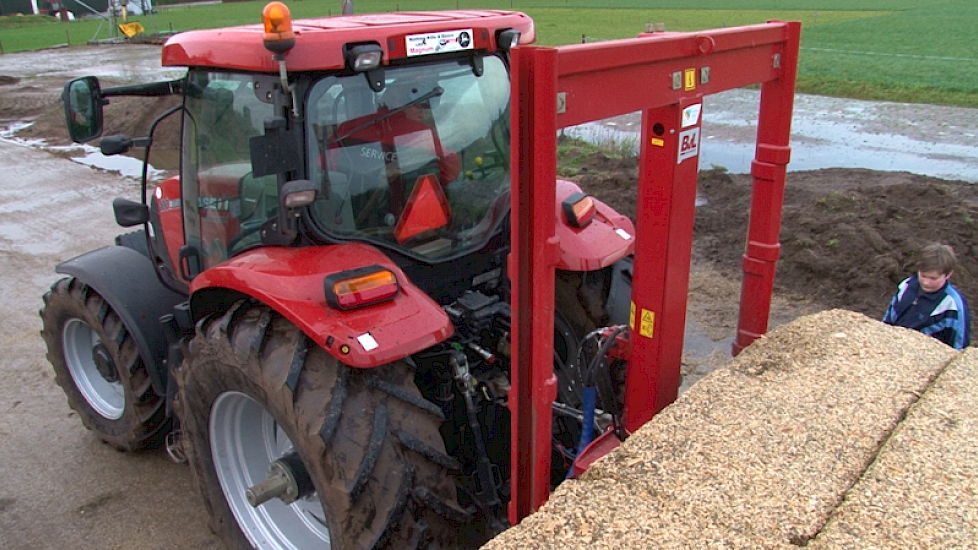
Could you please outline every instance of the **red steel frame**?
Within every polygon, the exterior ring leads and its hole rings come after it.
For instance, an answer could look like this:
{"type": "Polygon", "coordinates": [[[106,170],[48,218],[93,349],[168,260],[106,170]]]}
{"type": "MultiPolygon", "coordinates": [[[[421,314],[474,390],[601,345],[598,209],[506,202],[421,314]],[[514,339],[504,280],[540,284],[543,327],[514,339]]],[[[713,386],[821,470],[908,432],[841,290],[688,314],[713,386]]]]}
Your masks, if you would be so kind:
{"type": "MultiPolygon", "coordinates": [[[[739,324],[733,352],[737,353],[767,330],[780,227],[800,33],[800,22],[772,22],[767,24],[689,33],[646,33],[634,39],[558,47],[519,47],[513,50],[512,88],[513,92],[513,249],[509,265],[514,301],[512,390],[508,401],[512,416],[512,494],[508,515],[513,525],[543,504],[549,497],[552,403],[557,393],[553,367],[554,272],[559,241],[555,234],[556,129],[637,111],[642,113],[635,262],[632,295],[631,349],[626,383],[624,428],[631,433],[676,399],[679,385],[692,241],[703,96],[756,83],[762,83],[753,176],[752,206],[744,261],[739,324]]],[[[594,459],[619,443],[610,431],[592,444],[594,459]]]]}

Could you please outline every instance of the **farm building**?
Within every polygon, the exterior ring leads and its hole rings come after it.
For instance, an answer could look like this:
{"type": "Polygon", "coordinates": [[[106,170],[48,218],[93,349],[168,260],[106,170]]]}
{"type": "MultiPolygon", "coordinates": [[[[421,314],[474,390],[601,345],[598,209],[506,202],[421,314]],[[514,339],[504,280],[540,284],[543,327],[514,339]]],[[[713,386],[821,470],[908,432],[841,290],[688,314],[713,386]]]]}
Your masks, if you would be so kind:
{"type": "MultiPolygon", "coordinates": [[[[0,16],[11,16],[19,14],[43,14],[50,13],[62,7],[73,13],[77,18],[98,13],[103,14],[107,13],[113,0],[0,0],[0,16]]],[[[119,7],[125,6],[129,14],[139,14],[146,13],[152,10],[152,0],[115,0],[119,7]]]]}
{"type": "MultiPolygon", "coordinates": [[[[0,16],[11,16],[19,14],[30,14],[39,13],[48,7],[46,5],[42,6],[37,6],[37,0],[0,0],[0,16]]],[[[43,4],[45,0],[40,0],[43,4]]]]}

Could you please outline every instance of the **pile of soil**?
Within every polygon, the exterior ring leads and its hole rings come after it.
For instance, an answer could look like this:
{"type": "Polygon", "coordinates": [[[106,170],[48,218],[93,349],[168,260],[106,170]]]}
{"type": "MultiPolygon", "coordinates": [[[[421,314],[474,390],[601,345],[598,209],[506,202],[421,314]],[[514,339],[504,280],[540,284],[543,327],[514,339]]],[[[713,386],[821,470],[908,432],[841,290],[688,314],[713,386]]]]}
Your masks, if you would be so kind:
{"type": "MultiPolygon", "coordinates": [[[[50,145],[63,146],[71,144],[66,130],[60,94],[63,80],[49,79],[37,79],[25,81],[11,77],[6,82],[0,77],[0,94],[5,95],[0,101],[0,120],[19,120],[32,122],[29,126],[18,131],[16,137],[28,140],[43,140],[50,145]]],[[[122,134],[131,137],[145,137],[156,117],[181,103],[180,95],[156,97],[113,97],[105,107],[103,119],[104,123],[103,136],[122,134]]],[[[179,116],[174,115],[167,118],[154,134],[153,148],[175,151],[179,149],[179,116]]],[[[129,83],[101,81],[102,88],[129,83]]],[[[96,139],[90,145],[97,145],[96,139]]]]}
{"type": "MultiPolygon", "coordinates": [[[[898,283],[914,271],[914,253],[929,242],[942,242],[953,246],[960,264],[951,281],[974,302],[978,297],[978,187],[965,181],[950,181],[907,173],[835,168],[802,172],[788,172],[780,237],[782,245],[775,281],[776,293],[801,302],[817,304],[816,309],[843,308],[880,319],[898,283]]],[[[700,172],[697,191],[701,204],[696,210],[693,251],[694,264],[709,264],[722,276],[740,280],[750,209],[752,181],[750,175],[730,174],[720,168],[700,172]]],[[[602,152],[590,152],[575,175],[568,176],[588,192],[635,220],[637,159],[616,157],[602,152]]]]}

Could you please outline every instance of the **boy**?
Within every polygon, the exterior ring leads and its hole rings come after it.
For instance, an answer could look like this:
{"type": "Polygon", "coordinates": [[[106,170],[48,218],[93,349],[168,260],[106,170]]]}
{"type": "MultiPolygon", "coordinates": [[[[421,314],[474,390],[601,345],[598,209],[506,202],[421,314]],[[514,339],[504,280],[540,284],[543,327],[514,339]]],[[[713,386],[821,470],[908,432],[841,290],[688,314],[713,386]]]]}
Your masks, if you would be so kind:
{"type": "Polygon", "coordinates": [[[933,337],[959,350],[970,345],[970,312],[964,297],[949,281],[957,262],[953,249],[946,245],[935,243],[922,248],[917,263],[917,273],[901,282],[887,310],[883,320],[887,324],[914,329],[933,337]]]}

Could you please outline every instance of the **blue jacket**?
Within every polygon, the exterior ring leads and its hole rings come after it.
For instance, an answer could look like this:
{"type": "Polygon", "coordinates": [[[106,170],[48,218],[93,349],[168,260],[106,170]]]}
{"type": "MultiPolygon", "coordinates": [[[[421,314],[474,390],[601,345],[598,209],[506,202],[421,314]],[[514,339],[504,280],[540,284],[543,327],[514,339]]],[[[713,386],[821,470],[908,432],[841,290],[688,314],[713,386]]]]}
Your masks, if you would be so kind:
{"type": "Polygon", "coordinates": [[[923,292],[919,284],[918,276],[916,274],[901,282],[887,310],[883,320],[887,324],[914,329],[933,337],[959,350],[970,345],[970,330],[971,320],[970,311],[963,295],[949,282],[941,289],[932,293],[923,292]]]}

